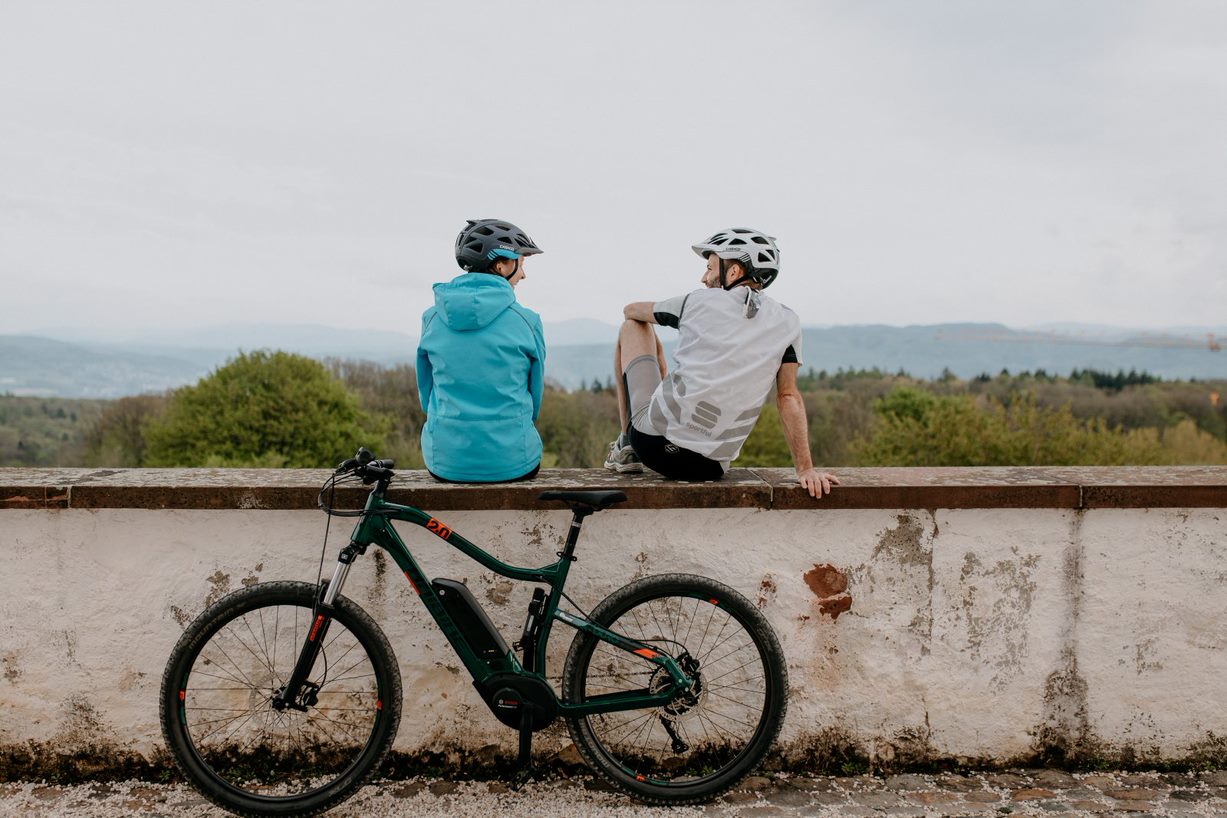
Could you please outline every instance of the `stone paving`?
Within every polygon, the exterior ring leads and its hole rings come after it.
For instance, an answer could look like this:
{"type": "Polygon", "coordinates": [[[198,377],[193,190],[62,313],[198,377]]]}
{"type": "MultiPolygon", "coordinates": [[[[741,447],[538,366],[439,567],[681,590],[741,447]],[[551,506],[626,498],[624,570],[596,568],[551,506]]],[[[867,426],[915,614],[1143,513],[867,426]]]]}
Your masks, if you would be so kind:
{"type": "MultiPolygon", "coordinates": [[[[367,787],[329,815],[349,817],[386,815],[475,816],[507,815],[558,816],[627,816],[650,815],[689,816],[820,816],[824,818],[978,816],[1169,816],[1227,816],[1227,771],[1183,773],[1137,772],[1068,773],[1055,770],[1018,770],[967,774],[824,777],[784,774],[751,777],[743,786],[709,805],[661,810],[640,805],[589,777],[551,778],[512,792],[502,781],[459,781],[426,778],[381,782],[367,787]]],[[[225,816],[187,786],[125,781],[63,787],[29,782],[0,784],[0,816],[225,816]]]]}

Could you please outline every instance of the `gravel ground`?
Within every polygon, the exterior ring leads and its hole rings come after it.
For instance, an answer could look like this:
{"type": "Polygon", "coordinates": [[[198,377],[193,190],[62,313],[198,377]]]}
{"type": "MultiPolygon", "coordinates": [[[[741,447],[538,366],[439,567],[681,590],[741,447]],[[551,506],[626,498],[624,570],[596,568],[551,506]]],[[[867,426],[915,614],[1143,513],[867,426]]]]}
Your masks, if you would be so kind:
{"type": "MultiPolygon", "coordinates": [[[[665,809],[645,807],[589,778],[563,778],[533,783],[514,793],[499,781],[458,781],[424,778],[370,784],[328,815],[343,818],[374,816],[461,816],[530,815],[534,818],[619,818],[668,814],[672,818],[696,816],[819,816],[823,818],[978,816],[1164,816],[1171,818],[1227,815],[1227,771],[1192,773],[1105,772],[1073,775],[1056,770],[1020,770],[962,775],[901,775],[882,778],[868,776],[831,778],[794,775],[755,776],[742,787],[708,806],[665,809]]],[[[184,785],[161,785],[133,781],[64,786],[27,782],[0,784],[0,816],[178,816],[202,818],[227,815],[184,785]]]]}

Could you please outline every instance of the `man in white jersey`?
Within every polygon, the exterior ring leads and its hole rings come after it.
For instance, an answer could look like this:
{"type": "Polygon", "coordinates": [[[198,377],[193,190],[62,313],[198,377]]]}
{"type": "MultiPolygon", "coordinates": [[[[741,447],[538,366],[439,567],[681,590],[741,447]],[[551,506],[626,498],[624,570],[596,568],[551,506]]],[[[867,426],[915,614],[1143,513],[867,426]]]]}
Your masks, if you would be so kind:
{"type": "Polygon", "coordinates": [[[669,478],[685,480],[718,480],[724,475],[752,430],[771,389],[775,384],[781,420],[801,485],[815,498],[829,492],[839,479],[812,467],[804,402],[795,382],[801,363],[801,328],[796,313],[761,293],[779,274],[779,252],[772,237],[744,227],[718,232],[692,249],[708,262],[701,280],[705,288],[660,302],[637,302],[626,305],[615,358],[616,379],[623,433],[611,445],[605,468],[620,472],[642,471],[644,465],[669,478]],[[653,323],[679,329],[675,371],[670,374],[653,323]]]}

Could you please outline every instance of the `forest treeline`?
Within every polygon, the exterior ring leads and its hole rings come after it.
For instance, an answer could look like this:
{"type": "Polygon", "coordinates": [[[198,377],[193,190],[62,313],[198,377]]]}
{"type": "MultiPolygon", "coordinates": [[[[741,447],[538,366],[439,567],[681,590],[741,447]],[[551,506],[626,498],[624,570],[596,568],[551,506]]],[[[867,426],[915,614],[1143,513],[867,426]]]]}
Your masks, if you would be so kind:
{"type": "MultiPolygon", "coordinates": [[[[1144,373],[1076,370],[1066,377],[1037,372],[985,374],[965,381],[949,373],[930,381],[877,370],[809,372],[798,379],[807,409],[814,462],[826,467],[853,466],[1227,464],[1227,381],[1166,381],[1144,373]]],[[[131,467],[190,466],[325,467],[347,455],[360,443],[408,468],[423,468],[418,436],[426,416],[418,403],[415,374],[409,365],[386,367],[350,359],[317,361],[290,353],[264,351],[242,354],[196,384],[167,392],[104,401],[0,396],[0,465],[131,467]]],[[[570,391],[547,386],[538,425],[544,442],[546,467],[599,467],[618,428],[616,398],[609,381],[570,391]]],[[[736,466],[789,466],[791,461],[773,399],[769,401],[736,466]]]]}

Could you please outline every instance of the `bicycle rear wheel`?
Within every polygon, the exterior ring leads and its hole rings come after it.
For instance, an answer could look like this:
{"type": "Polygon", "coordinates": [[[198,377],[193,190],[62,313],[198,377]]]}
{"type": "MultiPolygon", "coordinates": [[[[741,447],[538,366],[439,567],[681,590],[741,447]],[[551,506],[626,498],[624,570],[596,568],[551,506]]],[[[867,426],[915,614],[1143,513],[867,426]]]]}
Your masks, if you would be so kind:
{"type": "Polygon", "coordinates": [[[243,589],[220,600],[191,623],[172,652],[162,680],[161,715],[163,734],[181,770],[209,800],[229,810],[246,815],[310,815],[323,812],[351,795],[377,768],[395,737],[401,710],[400,673],[387,639],[374,621],[352,601],[338,596],[330,625],[300,701],[302,708],[274,709],[273,697],[289,678],[314,618],[313,608],[318,586],[299,582],[275,582],[243,589]]]}
{"type": "MultiPolygon", "coordinates": [[[[663,805],[705,802],[733,786],[759,764],[779,733],[785,712],[788,684],[783,654],[768,621],[748,600],[727,586],[700,576],[674,574],[642,578],[609,595],[589,616],[592,621],[612,631],[650,645],[674,658],[695,682],[694,688],[661,707],[566,718],[572,739],[590,765],[617,786],[644,801],[663,805]]],[[[613,693],[666,690],[671,681],[662,667],[582,632],[577,634],[565,663],[563,701],[570,704],[613,693]]]]}

